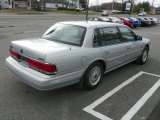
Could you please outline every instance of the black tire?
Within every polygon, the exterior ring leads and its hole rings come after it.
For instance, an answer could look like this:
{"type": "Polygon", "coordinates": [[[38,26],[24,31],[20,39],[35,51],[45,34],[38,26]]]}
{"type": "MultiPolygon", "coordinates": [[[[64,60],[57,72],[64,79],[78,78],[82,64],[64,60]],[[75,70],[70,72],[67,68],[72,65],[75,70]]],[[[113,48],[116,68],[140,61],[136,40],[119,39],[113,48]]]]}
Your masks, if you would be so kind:
{"type": "Polygon", "coordinates": [[[87,70],[85,74],[84,73],[83,82],[83,88],[89,90],[93,89],[97,87],[99,86],[97,85],[99,85],[104,73],[103,66],[101,63],[97,62],[96,62],[91,65],[90,66],[87,70]],[[95,69],[97,69],[97,72],[96,74],[95,69]],[[95,81],[93,80],[95,77],[95,81]],[[99,72],[100,70],[100,73],[97,73],[99,72]],[[96,79],[97,77],[97,81],[96,79]],[[101,75],[98,75],[99,74],[101,75]]]}
{"type": "Polygon", "coordinates": [[[148,51],[149,51],[148,47],[145,47],[143,50],[142,54],[140,56],[136,61],[137,63],[141,65],[145,64],[148,58],[148,51]]]}

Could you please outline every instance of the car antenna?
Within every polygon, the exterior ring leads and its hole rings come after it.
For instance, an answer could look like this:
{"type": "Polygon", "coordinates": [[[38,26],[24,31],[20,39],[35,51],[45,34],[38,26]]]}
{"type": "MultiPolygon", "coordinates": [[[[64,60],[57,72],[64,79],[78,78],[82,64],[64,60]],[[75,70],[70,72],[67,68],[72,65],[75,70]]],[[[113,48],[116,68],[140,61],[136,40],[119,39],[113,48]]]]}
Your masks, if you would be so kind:
{"type": "Polygon", "coordinates": [[[86,0],[86,20],[88,23],[88,10],[89,6],[88,8],[89,3],[89,0],[86,0]]]}

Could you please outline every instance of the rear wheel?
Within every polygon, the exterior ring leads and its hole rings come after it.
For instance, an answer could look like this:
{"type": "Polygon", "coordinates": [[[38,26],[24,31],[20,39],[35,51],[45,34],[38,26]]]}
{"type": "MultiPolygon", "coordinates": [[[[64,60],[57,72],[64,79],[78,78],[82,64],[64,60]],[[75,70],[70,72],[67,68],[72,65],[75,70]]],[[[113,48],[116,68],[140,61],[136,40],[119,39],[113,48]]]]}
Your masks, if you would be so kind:
{"type": "Polygon", "coordinates": [[[103,67],[101,63],[97,62],[95,63],[93,63],[88,69],[85,74],[84,79],[84,88],[88,89],[92,89],[96,88],[99,84],[103,75],[103,67]]]}

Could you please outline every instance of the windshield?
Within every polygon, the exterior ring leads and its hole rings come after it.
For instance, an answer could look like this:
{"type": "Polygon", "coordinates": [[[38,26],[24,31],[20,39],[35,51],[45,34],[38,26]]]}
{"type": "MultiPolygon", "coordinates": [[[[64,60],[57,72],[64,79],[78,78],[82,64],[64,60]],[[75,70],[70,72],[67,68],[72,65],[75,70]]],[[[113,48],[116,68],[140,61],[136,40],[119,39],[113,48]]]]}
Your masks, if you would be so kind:
{"type": "Polygon", "coordinates": [[[84,27],[73,25],[57,24],[53,26],[43,35],[42,39],[43,38],[49,40],[58,42],[72,45],[81,46],[83,42],[86,31],[86,28],[84,27]]]}

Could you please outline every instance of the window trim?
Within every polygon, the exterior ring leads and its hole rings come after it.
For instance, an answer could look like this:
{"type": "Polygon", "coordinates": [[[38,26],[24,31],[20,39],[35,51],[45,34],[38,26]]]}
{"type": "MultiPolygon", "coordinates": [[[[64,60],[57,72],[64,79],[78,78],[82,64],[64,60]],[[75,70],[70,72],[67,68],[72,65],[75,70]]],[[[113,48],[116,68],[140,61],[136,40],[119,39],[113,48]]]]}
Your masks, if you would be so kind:
{"type": "MultiPolygon", "coordinates": [[[[98,29],[99,37],[100,35],[99,29],[102,29],[103,33],[104,35],[104,33],[103,29],[106,28],[115,28],[116,29],[118,34],[119,40],[121,40],[121,35],[118,29],[117,30],[117,26],[109,26],[105,27],[96,28],[98,29]]],[[[100,47],[113,46],[114,45],[123,44],[123,42],[118,43],[114,44],[111,44],[102,46],[102,41],[100,39],[100,44],[101,46],[100,47]]]]}
{"type": "MultiPolygon", "coordinates": [[[[95,33],[95,29],[96,30],[98,34],[97,34],[99,38],[100,34],[100,30],[98,29],[102,29],[103,33],[104,33],[103,29],[106,28],[116,28],[117,29],[119,38],[121,42],[116,44],[113,44],[102,46],[102,42],[101,39],[99,45],[95,46],[94,46],[92,41],[92,45],[94,48],[99,47],[113,46],[114,45],[122,44],[130,42],[134,42],[137,40],[129,41],[125,41],[125,42],[121,40],[123,39],[122,34],[119,27],[121,27],[128,28],[133,35],[136,36],[136,35],[133,31],[133,30],[127,27],[123,26],[106,26],[108,27],[103,27],[95,28],[94,31],[95,33]]],[[[96,34],[93,34],[93,42],[94,40],[94,35],[96,34]]]]}
{"type": "MultiPolygon", "coordinates": [[[[123,39],[122,33],[120,29],[120,27],[127,28],[131,31],[130,32],[134,35],[135,38],[136,36],[136,35],[133,31],[133,30],[128,27],[122,26],[117,26],[118,32],[119,30],[120,38],[123,39]]],[[[126,42],[122,41],[122,43],[135,42],[137,40],[134,40],[130,41],[124,41],[126,42]]]]}

